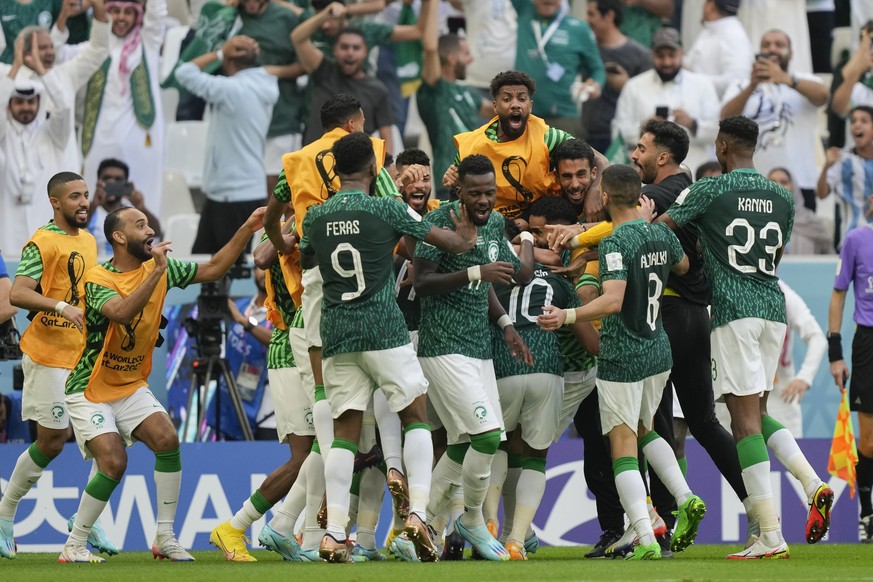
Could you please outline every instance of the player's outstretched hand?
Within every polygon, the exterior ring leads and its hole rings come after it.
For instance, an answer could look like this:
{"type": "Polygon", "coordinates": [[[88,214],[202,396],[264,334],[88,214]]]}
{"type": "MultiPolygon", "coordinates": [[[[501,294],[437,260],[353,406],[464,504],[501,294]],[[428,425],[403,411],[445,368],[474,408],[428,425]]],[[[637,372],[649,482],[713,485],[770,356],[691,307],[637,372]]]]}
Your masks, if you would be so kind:
{"type": "Polygon", "coordinates": [[[447,188],[452,188],[457,182],[459,178],[457,166],[451,164],[445,172],[442,181],[443,185],[447,188]]]}
{"type": "Polygon", "coordinates": [[[517,361],[522,362],[529,366],[533,366],[534,362],[533,357],[528,347],[518,333],[514,326],[509,325],[503,329],[504,336],[504,340],[511,354],[517,361]]]}
{"type": "Polygon", "coordinates": [[[651,223],[657,215],[655,202],[646,195],[641,195],[640,200],[640,206],[638,210],[640,217],[644,219],[647,222],[651,223]]]}
{"type": "Polygon", "coordinates": [[[248,227],[254,235],[255,233],[263,227],[264,218],[267,208],[265,205],[256,209],[245,222],[244,226],[248,227]]]}
{"type": "Polygon", "coordinates": [[[78,307],[67,305],[63,310],[61,314],[63,317],[74,324],[78,330],[82,331],[84,322],[84,313],[82,309],[78,307]]]}
{"type": "Polygon", "coordinates": [[[586,259],[584,254],[580,254],[565,267],[563,266],[559,266],[551,268],[552,272],[574,280],[581,276],[586,270],[588,261],[586,259]]]}
{"type": "Polygon", "coordinates": [[[555,252],[559,252],[567,248],[571,248],[571,241],[584,231],[583,227],[577,223],[572,225],[547,225],[545,226],[549,248],[555,252]]]}
{"type": "Polygon", "coordinates": [[[830,371],[835,381],[836,386],[842,390],[846,388],[846,383],[850,376],[848,368],[844,360],[839,360],[830,363],[830,371]]]}
{"type": "Polygon", "coordinates": [[[540,327],[546,330],[557,330],[563,325],[566,319],[566,314],[564,310],[555,306],[544,306],[542,315],[538,316],[537,323],[540,327]]]}
{"type": "Polygon", "coordinates": [[[481,279],[486,282],[507,285],[511,283],[515,270],[512,264],[504,261],[497,261],[480,266],[481,279]]]}
{"type": "Polygon", "coordinates": [[[454,225],[456,234],[465,241],[466,245],[465,252],[475,247],[477,236],[477,228],[471,221],[465,205],[460,204],[459,209],[460,215],[458,215],[452,210],[449,212],[454,225]]]}
{"type": "Polygon", "coordinates": [[[173,243],[170,241],[163,241],[152,247],[150,252],[155,262],[157,269],[166,270],[168,265],[167,262],[167,254],[172,251],[170,245],[173,243]]]}

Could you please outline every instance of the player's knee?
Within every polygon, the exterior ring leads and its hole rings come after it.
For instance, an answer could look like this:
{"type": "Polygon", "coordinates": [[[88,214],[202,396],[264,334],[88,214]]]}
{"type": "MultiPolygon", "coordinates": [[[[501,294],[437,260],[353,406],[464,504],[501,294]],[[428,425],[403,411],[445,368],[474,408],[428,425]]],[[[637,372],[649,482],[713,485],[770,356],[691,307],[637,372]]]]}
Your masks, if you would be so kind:
{"type": "Polygon", "coordinates": [[[59,431],[52,431],[52,434],[44,438],[39,438],[38,448],[44,455],[50,459],[53,459],[61,453],[63,449],[68,436],[65,432],[59,431]]]}
{"type": "Polygon", "coordinates": [[[873,434],[869,434],[865,435],[861,434],[858,440],[858,452],[865,457],[869,458],[873,458],[873,434]]]}
{"type": "Polygon", "coordinates": [[[127,464],[127,456],[123,450],[118,454],[113,454],[98,460],[98,470],[111,479],[120,480],[123,476],[126,470],[127,464]]]}
{"type": "Polygon", "coordinates": [[[173,431],[162,431],[158,434],[154,435],[153,440],[153,450],[156,452],[165,452],[177,450],[180,446],[178,435],[173,431]]]}
{"type": "Polygon", "coordinates": [[[494,455],[497,451],[500,444],[500,430],[494,430],[476,435],[472,435],[470,438],[471,442],[471,447],[478,452],[489,455],[494,455]]]}

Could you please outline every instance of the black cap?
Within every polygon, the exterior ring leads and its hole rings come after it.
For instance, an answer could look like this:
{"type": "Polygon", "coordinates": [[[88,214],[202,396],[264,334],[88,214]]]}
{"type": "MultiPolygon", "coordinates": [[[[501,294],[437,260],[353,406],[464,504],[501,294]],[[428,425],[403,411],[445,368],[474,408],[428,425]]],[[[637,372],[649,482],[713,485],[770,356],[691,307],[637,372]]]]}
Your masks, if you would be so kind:
{"type": "Polygon", "coordinates": [[[730,15],[736,15],[740,6],[741,0],[714,0],[719,9],[723,12],[730,15]]]}
{"type": "Polygon", "coordinates": [[[652,49],[655,50],[666,47],[676,49],[682,48],[680,32],[676,29],[671,27],[664,27],[655,32],[652,41],[652,49]]]}

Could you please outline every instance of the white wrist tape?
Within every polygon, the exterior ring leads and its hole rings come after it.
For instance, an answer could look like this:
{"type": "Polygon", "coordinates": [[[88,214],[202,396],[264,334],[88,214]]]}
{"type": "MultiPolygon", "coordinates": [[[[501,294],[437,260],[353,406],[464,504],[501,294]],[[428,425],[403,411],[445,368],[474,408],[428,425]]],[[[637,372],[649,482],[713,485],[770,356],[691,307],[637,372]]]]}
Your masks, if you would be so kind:
{"type": "Polygon", "coordinates": [[[564,311],[566,316],[565,320],[564,325],[570,325],[576,322],[576,313],[575,309],[566,309],[564,311]]]}
{"type": "Polygon", "coordinates": [[[481,270],[480,265],[475,265],[467,268],[467,275],[468,281],[472,282],[481,280],[481,270]]]}
{"type": "Polygon", "coordinates": [[[508,326],[513,325],[512,319],[509,315],[505,314],[498,319],[497,324],[501,329],[505,329],[508,326]]]}
{"type": "Polygon", "coordinates": [[[66,307],[70,307],[68,303],[64,301],[59,301],[56,305],[54,309],[55,313],[60,316],[63,315],[63,312],[66,307]]]}
{"type": "Polygon", "coordinates": [[[223,50],[219,48],[219,49],[215,51],[216,58],[217,62],[222,63],[224,59],[224,55],[223,50]]]}
{"type": "Polygon", "coordinates": [[[519,236],[521,241],[522,242],[527,241],[531,243],[532,244],[534,244],[534,239],[535,241],[533,234],[527,231],[522,231],[519,236]]]}
{"type": "Polygon", "coordinates": [[[575,249],[580,247],[581,246],[577,236],[574,236],[567,241],[567,247],[570,249],[575,249]]]}

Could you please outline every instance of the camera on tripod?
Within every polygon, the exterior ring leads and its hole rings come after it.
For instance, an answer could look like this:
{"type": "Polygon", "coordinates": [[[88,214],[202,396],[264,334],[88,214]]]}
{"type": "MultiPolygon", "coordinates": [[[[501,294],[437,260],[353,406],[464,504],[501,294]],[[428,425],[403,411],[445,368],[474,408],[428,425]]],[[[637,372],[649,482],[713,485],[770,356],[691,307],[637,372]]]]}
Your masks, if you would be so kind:
{"type": "Polygon", "coordinates": [[[0,324],[0,360],[17,360],[22,358],[22,353],[20,349],[20,336],[14,316],[8,320],[0,324]]]}
{"type": "Polygon", "coordinates": [[[233,279],[251,278],[251,268],[247,265],[238,263],[231,268],[227,276],[218,281],[202,284],[197,300],[198,315],[196,319],[190,317],[185,320],[184,324],[189,336],[195,338],[196,347],[201,357],[220,356],[226,332],[226,322],[230,321],[231,317],[228,305],[230,286],[233,279]]]}

